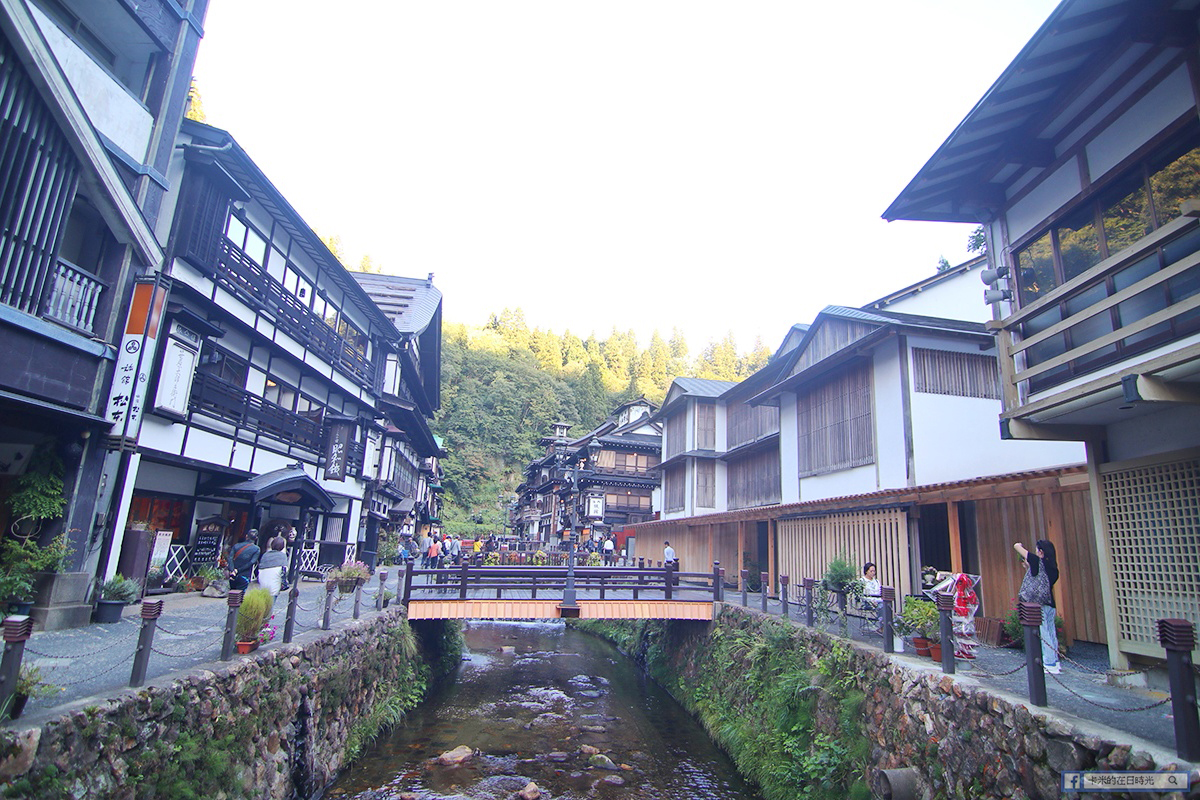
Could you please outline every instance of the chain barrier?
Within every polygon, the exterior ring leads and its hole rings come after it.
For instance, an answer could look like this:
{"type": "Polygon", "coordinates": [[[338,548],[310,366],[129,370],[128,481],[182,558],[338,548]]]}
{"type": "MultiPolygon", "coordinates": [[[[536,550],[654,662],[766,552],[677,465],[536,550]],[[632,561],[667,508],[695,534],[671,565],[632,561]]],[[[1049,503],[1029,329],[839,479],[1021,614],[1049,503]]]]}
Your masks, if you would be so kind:
{"type": "Polygon", "coordinates": [[[972,670],[991,677],[1005,677],[1016,673],[1025,669],[1027,665],[1023,661],[1014,668],[1010,670],[1002,672],[994,672],[979,665],[976,660],[968,659],[956,659],[956,663],[965,664],[969,664],[972,670]]]}
{"type": "Polygon", "coordinates": [[[205,633],[215,629],[224,627],[224,621],[219,621],[206,628],[186,633],[178,633],[165,628],[160,624],[156,626],[156,631],[172,636],[183,637],[192,636],[205,633]]]}
{"type": "Polygon", "coordinates": [[[150,648],[153,653],[169,658],[181,658],[190,657],[215,647],[218,649],[224,637],[221,637],[206,643],[199,648],[195,650],[184,653],[171,653],[165,652],[153,646],[150,648]]]}
{"type": "Polygon", "coordinates": [[[67,687],[80,685],[87,681],[90,681],[112,672],[121,667],[128,668],[133,656],[132,652],[128,657],[122,661],[116,663],[98,673],[91,673],[75,681],[62,681],[55,684],[61,687],[67,687]]]}
{"type": "Polygon", "coordinates": [[[1143,706],[1128,708],[1110,706],[1098,703],[1084,696],[1067,686],[1057,674],[1051,673],[1047,673],[1060,687],[1081,700],[1095,707],[1111,711],[1135,713],[1150,710],[1165,705],[1171,701],[1171,697],[1168,696],[1162,700],[1143,706]]]}
{"type": "Polygon", "coordinates": [[[138,635],[140,629],[136,627],[132,633],[124,636],[111,642],[106,642],[98,649],[94,651],[86,653],[74,653],[70,655],[56,655],[39,651],[26,642],[25,651],[45,658],[64,659],[68,659],[72,661],[97,655],[110,649],[115,645],[126,641],[130,641],[138,635]]]}

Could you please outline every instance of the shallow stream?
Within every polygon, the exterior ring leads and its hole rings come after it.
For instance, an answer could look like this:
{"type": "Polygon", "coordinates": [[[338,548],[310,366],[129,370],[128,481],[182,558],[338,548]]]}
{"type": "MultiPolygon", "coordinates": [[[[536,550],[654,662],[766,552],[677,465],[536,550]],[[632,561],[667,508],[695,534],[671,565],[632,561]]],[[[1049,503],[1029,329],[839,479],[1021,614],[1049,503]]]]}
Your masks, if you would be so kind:
{"type": "Polygon", "coordinates": [[[466,651],[458,675],[422,706],[410,713],[407,723],[384,738],[328,790],[325,797],[360,800],[389,800],[412,796],[424,800],[508,800],[532,781],[541,791],[541,799],[568,800],[587,798],[634,798],[650,800],[758,800],[758,793],[738,775],[731,761],[712,744],[702,729],[675,701],[606,642],[555,623],[505,623],[471,622],[465,628],[466,651]],[[477,752],[471,759],[457,766],[438,765],[438,756],[462,744],[477,752]],[[611,760],[613,769],[589,763],[592,747],[611,760]]]}

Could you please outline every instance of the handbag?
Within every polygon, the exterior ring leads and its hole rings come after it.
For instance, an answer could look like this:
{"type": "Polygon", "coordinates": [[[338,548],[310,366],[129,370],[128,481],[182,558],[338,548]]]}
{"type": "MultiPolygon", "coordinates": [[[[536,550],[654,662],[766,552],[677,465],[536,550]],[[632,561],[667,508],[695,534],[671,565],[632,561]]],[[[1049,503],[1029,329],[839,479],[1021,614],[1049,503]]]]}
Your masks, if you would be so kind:
{"type": "Polygon", "coordinates": [[[1049,579],[1044,564],[1039,564],[1039,568],[1035,576],[1031,568],[1027,571],[1023,579],[1018,595],[1018,599],[1023,602],[1034,603],[1045,606],[1051,603],[1051,589],[1049,579]]]}

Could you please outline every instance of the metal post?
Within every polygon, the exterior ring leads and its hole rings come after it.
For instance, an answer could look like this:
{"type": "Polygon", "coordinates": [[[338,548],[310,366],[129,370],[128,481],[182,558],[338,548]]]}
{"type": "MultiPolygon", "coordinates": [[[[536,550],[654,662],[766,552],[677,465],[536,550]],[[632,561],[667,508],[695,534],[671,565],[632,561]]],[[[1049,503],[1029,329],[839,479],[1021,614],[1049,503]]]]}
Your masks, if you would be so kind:
{"type": "Polygon", "coordinates": [[[785,619],[789,617],[788,588],[790,580],[789,576],[781,574],[779,578],[780,582],[780,590],[781,614],[785,619]]]}
{"type": "Polygon", "coordinates": [[[326,591],[325,604],[322,628],[327,631],[331,629],[331,624],[333,597],[334,591],[337,585],[337,581],[333,580],[327,580],[325,584],[326,591]]]}
{"type": "Polygon", "coordinates": [[[768,611],[769,575],[769,573],[761,571],[760,576],[761,604],[761,611],[765,613],[768,611]]]}
{"type": "Polygon", "coordinates": [[[142,625],[140,630],[138,643],[134,658],[129,687],[139,687],[144,683],[158,619],[161,615],[163,607],[163,600],[152,601],[143,599],[141,610],[142,625]]]}
{"type": "Polygon", "coordinates": [[[354,592],[353,615],[353,619],[357,620],[360,618],[361,606],[361,594],[363,586],[362,581],[357,581],[355,587],[354,592]]]}
{"type": "Polygon", "coordinates": [[[718,573],[719,587],[719,601],[724,603],[725,581],[726,572],[724,568],[719,568],[718,573]]]}
{"type": "Polygon", "coordinates": [[[230,590],[227,594],[227,617],[220,659],[227,662],[232,656],[234,645],[234,639],[237,614],[243,599],[243,592],[239,590],[230,590]]]}
{"type": "Polygon", "coordinates": [[[3,624],[4,648],[2,660],[0,660],[0,711],[9,711],[11,704],[20,672],[20,668],[26,641],[32,636],[33,619],[27,615],[13,615],[5,618],[3,624]]]}
{"type": "Polygon", "coordinates": [[[1047,697],[1041,648],[1040,627],[1042,620],[1042,609],[1040,604],[1022,602],[1018,604],[1018,618],[1024,630],[1024,642],[1026,659],[1027,681],[1030,700],[1033,705],[1043,707],[1047,706],[1047,697]]]}
{"type": "Polygon", "coordinates": [[[721,598],[720,596],[721,576],[722,572],[720,568],[720,561],[713,561],[713,602],[720,602],[721,598]]]}
{"type": "Polygon", "coordinates": [[[410,604],[413,582],[414,560],[410,558],[405,561],[405,570],[403,584],[402,603],[406,606],[410,604]]]}
{"type": "Polygon", "coordinates": [[[744,569],[740,571],[741,591],[741,603],[743,607],[748,607],[748,588],[749,570],[744,569]]]}
{"type": "Polygon", "coordinates": [[[955,653],[956,647],[950,615],[954,608],[954,595],[939,592],[936,596],[936,603],[939,614],[939,632],[941,643],[941,660],[943,674],[955,674],[955,653]]]}
{"type": "Polygon", "coordinates": [[[283,639],[284,644],[292,642],[295,624],[295,620],[298,607],[299,588],[298,581],[291,585],[288,591],[288,599],[283,639]]]}
{"type": "Polygon", "coordinates": [[[383,604],[385,589],[385,585],[389,574],[387,569],[378,571],[379,581],[378,593],[376,599],[376,610],[381,612],[383,608],[383,604]]]}
{"type": "Polygon", "coordinates": [[[894,587],[881,587],[882,609],[881,607],[884,642],[884,653],[895,653],[893,617],[893,607],[896,597],[896,593],[894,587]]]}
{"type": "Polygon", "coordinates": [[[806,616],[806,626],[813,627],[815,622],[814,605],[814,595],[815,579],[807,577],[803,579],[803,585],[805,594],[806,616]]]}
{"type": "Polygon", "coordinates": [[[674,583],[673,576],[673,563],[667,563],[664,568],[665,582],[665,599],[669,601],[672,599],[672,592],[674,583]]]}
{"type": "Polygon", "coordinates": [[[578,608],[575,584],[575,560],[576,536],[578,521],[578,504],[575,495],[578,490],[578,463],[576,463],[572,475],[572,500],[570,541],[568,555],[567,574],[561,606],[571,608],[578,608]]]}
{"type": "Polygon", "coordinates": [[[1166,650],[1169,684],[1171,693],[1177,756],[1192,762],[1200,761],[1200,718],[1197,711],[1196,685],[1191,654],[1196,646],[1195,626],[1190,621],[1182,619],[1160,619],[1157,624],[1160,643],[1166,650]]]}

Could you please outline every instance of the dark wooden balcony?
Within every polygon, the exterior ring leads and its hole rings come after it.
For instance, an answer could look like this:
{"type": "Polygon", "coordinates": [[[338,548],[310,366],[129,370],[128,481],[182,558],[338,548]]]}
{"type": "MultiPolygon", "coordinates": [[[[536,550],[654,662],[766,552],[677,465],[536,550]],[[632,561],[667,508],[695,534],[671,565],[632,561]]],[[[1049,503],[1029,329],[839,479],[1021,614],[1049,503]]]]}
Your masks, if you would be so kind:
{"type": "MultiPolygon", "coordinates": [[[[263,400],[239,387],[209,375],[196,374],[193,382],[190,403],[191,411],[216,418],[242,429],[300,446],[315,452],[319,449],[322,431],[320,423],[263,400]]],[[[361,473],[361,456],[359,469],[361,473]]]]}
{"type": "MultiPolygon", "coordinates": [[[[1104,390],[1111,394],[1122,373],[1163,370],[1200,356],[1195,345],[1187,348],[1173,344],[1200,331],[1200,205],[1193,200],[1185,214],[992,326],[998,333],[1005,418],[1029,417],[1104,390]]],[[[1106,422],[1101,418],[1092,418],[1091,424],[1106,422]]]]}
{"type": "Polygon", "coordinates": [[[297,299],[259,265],[229,241],[224,239],[215,275],[216,281],[236,296],[247,306],[271,317],[282,331],[349,376],[359,380],[365,386],[374,386],[375,370],[373,363],[355,349],[319,317],[297,299]]]}

